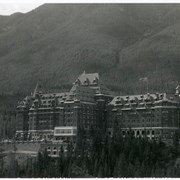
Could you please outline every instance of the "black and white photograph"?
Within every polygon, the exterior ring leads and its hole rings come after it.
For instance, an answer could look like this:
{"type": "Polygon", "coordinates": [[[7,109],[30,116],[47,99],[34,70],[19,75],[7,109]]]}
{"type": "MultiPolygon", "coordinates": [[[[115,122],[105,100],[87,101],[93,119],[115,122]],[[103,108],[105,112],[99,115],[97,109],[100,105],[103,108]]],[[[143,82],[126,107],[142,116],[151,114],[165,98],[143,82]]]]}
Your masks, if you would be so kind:
{"type": "Polygon", "coordinates": [[[0,1],[0,178],[166,178],[180,178],[180,3],[123,2],[87,2],[54,2],[30,1],[25,3],[16,1],[0,1]]]}

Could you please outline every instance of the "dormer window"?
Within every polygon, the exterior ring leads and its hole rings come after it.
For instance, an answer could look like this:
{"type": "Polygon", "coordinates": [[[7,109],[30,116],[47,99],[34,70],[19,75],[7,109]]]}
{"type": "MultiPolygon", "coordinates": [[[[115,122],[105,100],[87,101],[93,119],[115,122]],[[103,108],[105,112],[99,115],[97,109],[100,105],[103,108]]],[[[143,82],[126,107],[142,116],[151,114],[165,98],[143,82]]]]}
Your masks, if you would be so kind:
{"type": "Polygon", "coordinates": [[[89,83],[90,83],[88,78],[86,78],[86,80],[84,82],[85,85],[89,85],[89,83]]]}
{"type": "Polygon", "coordinates": [[[160,94],[160,98],[163,99],[163,94],[160,94]]]}
{"type": "Polygon", "coordinates": [[[96,79],[94,79],[93,82],[93,84],[97,84],[96,79]]]}
{"type": "Polygon", "coordinates": [[[95,79],[94,77],[93,84],[98,84],[98,78],[96,77],[95,79]]]}
{"type": "Polygon", "coordinates": [[[97,77],[95,78],[94,78],[93,82],[94,84],[98,84],[99,81],[97,77]]]}
{"type": "Polygon", "coordinates": [[[150,101],[147,97],[145,100],[145,102],[149,102],[150,101]]]}
{"type": "Polygon", "coordinates": [[[75,82],[76,85],[80,85],[81,83],[79,79],[78,78],[75,82]]]}
{"type": "Polygon", "coordinates": [[[120,104],[122,102],[119,100],[114,101],[117,103],[115,104],[120,104]]]}
{"type": "Polygon", "coordinates": [[[117,97],[116,101],[114,101],[118,104],[121,103],[120,97],[117,97]]]}
{"type": "Polygon", "coordinates": [[[136,101],[132,99],[131,98],[130,103],[134,103],[136,101]]]}

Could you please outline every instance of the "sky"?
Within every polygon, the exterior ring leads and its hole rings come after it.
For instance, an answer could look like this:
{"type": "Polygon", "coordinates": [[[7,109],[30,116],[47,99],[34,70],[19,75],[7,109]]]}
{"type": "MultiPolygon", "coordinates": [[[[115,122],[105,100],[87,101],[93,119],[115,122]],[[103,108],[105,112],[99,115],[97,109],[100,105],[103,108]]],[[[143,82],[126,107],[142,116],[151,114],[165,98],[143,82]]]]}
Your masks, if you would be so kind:
{"type": "Polygon", "coordinates": [[[0,15],[10,15],[16,12],[20,12],[25,13],[30,11],[43,4],[44,3],[17,3],[19,2],[15,3],[2,3],[0,0],[0,15]]]}

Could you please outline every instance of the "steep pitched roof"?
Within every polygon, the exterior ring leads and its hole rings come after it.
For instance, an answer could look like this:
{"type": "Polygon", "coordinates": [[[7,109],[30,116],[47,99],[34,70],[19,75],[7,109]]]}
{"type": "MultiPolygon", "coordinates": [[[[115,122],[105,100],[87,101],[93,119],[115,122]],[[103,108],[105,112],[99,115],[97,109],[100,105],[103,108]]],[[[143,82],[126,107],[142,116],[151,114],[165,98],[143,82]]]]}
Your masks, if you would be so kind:
{"type": "Polygon", "coordinates": [[[113,105],[115,105],[118,99],[119,100],[127,100],[128,98],[128,101],[135,100],[135,99],[140,100],[143,98],[144,100],[146,99],[150,99],[150,98],[154,100],[154,103],[164,102],[164,101],[173,103],[177,103],[178,102],[177,99],[174,99],[174,95],[172,94],[168,95],[167,93],[163,93],[159,94],[158,92],[158,94],[154,93],[155,94],[150,94],[136,95],[118,96],[114,97],[112,101],[108,104],[113,105]],[[171,100],[172,96],[174,100],[171,100]],[[156,97],[159,96],[159,98],[156,97]]]}
{"type": "Polygon", "coordinates": [[[138,100],[142,98],[142,96],[144,100],[145,99],[152,97],[151,98],[155,99],[156,98],[156,94],[146,94],[142,95],[131,95],[127,96],[129,95],[123,96],[117,96],[113,98],[113,100],[108,104],[113,105],[115,105],[117,100],[119,99],[120,101],[121,99],[126,100],[128,97],[128,100],[131,100],[129,101],[133,100],[138,99],[138,100]]]}
{"type": "Polygon", "coordinates": [[[88,74],[84,73],[80,75],[79,74],[78,80],[79,78],[80,83],[83,84],[88,80],[90,84],[94,84],[97,78],[98,81],[99,79],[99,74],[98,73],[94,73],[88,74]]]}
{"type": "Polygon", "coordinates": [[[110,95],[111,93],[109,89],[105,86],[101,80],[100,81],[99,74],[97,73],[93,73],[87,74],[86,75],[85,70],[77,79],[74,84],[70,91],[70,93],[71,93],[75,92],[76,88],[77,85],[88,86],[93,89],[95,89],[97,94],[103,94],[110,95]]]}

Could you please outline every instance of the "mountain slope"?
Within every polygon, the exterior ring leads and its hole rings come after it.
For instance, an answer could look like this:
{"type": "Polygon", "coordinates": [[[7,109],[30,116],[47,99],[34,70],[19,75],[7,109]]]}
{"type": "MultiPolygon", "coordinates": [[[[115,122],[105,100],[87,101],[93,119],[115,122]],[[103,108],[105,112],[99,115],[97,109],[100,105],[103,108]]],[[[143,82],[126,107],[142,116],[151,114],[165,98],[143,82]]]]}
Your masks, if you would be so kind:
{"type": "Polygon", "coordinates": [[[84,70],[88,72],[99,72],[106,85],[111,88],[123,94],[130,93],[139,93],[145,91],[145,85],[137,81],[141,77],[148,76],[150,84],[150,91],[161,91],[163,90],[172,91],[179,82],[179,69],[180,65],[179,58],[179,30],[180,26],[179,13],[179,5],[174,5],[168,4],[164,5],[142,4],[81,4],[77,5],[71,4],[46,4],[26,14],[17,14],[7,17],[0,17],[0,91],[12,93],[19,91],[29,93],[34,87],[37,81],[40,80],[44,88],[56,91],[62,90],[62,88],[69,88],[77,76],[84,70]]]}

